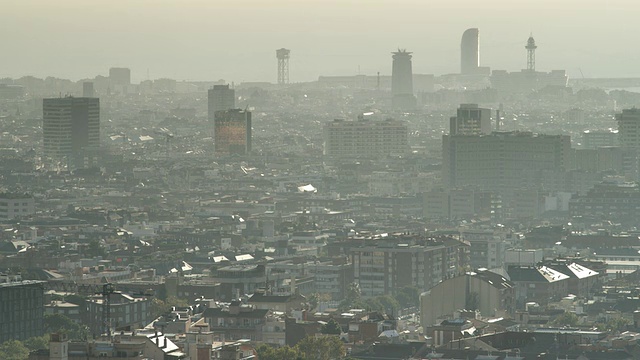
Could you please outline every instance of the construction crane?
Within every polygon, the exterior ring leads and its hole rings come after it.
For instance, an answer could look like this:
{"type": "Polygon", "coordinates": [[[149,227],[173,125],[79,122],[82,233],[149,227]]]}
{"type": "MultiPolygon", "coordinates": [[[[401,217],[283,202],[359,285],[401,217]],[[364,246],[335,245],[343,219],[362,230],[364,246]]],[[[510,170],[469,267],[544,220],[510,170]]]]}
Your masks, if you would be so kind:
{"type": "Polygon", "coordinates": [[[106,333],[109,338],[111,338],[111,330],[110,307],[110,297],[115,291],[114,285],[111,283],[106,283],[102,285],[102,289],[99,293],[102,297],[103,300],[102,315],[103,333],[106,333]]]}

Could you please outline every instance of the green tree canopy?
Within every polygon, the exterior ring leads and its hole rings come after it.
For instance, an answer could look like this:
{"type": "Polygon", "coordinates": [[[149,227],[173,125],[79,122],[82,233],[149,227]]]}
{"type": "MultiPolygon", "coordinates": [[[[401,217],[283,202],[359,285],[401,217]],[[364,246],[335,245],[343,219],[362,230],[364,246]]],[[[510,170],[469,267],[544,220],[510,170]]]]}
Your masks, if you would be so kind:
{"type": "Polygon", "coordinates": [[[17,340],[10,340],[0,344],[0,359],[7,360],[27,360],[29,356],[29,349],[21,342],[17,340]]]}
{"type": "Polygon", "coordinates": [[[321,327],[321,334],[339,335],[342,333],[342,329],[339,323],[337,322],[332,318],[329,321],[321,327]]]}
{"type": "Polygon", "coordinates": [[[314,337],[309,336],[305,338],[298,343],[295,348],[297,348],[304,360],[332,360],[341,359],[345,354],[345,348],[343,342],[338,337],[329,335],[330,336],[314,337]]]}
{"type": "Polygon", "coordinates": [[[24,346],[28,348],[31,351],[44,349],[48,349],[49,347],[49,337],[50,336],[46,335],[44,336],[36,337],[32,337],[28,339],[23,342],[24,346]]]}
{"type": "Polygon", "coordinates": [[[579,321],[579,320],[578,316],[574,313],[570,312],[566,312],[556,317],[553,322],[554,325],[563,326],[573,327],[577,325],[579,321]]]}
{"type": "Polygon", "coordinates": [[[56,332],[67,333],[70,340],[78,340],[85,341],[89,335],[89,329],[84,325],[78,324],[68,317],[60,314],[46,314],[44,317],[44,328],[46,333],[51,333],[56,332]]]}

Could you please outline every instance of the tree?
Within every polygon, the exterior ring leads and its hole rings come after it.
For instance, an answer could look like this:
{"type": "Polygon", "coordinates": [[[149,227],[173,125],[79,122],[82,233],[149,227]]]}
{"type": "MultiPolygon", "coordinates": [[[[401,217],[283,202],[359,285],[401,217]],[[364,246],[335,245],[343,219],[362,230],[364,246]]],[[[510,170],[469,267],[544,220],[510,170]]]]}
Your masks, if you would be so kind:
{"type": "Polygon", "coordinates": [[[399,302],[394,298],[391,296],[387,295],[383,295],[376,298],[381,305],[382,305],[383,309],[386,313],[395,314],[397,314],[398,310],[399,310],[400,306],[399,302]]]}
{"type": "Polygon", "coordinates": [[[340,325],[339,325],[332,317],[328,322],[321,327],[321,333],[324,334],[335,335],[339,335],[342,333],[342,329],[340,325]]]}
{"type": "Polygon", "coordinates": [[[576,326],[578,324],[579,320],[578,316],[574,313],[570,312],[565,312],[554,319],[553,323],[554,325],[572,327],[576,326]]]}
{"type": "Polygon", "coordinates": [[[28,339],[23,342],[24,346],[28,348],[31,351],[44,349],[48,349],[49,347],[49,335],[44,335],[46,336],[32,337],[28,339]]]}
{"type": "Polygon", "coordinates": [[[29,356],[29,348],[25,347],[23,343],[17,340],[10,340],[0,344],[0,359],[7,360],[27,360],[29,356]]]}
{"type": "Polygon", "coordinates": [[[70,340],[77,340],[86,341],[90,333],[90,332],[87,326],[78,324],[68,317],[60,314],[46,314],[44,317],[44,328],[46,333],[58,332],[67,333],[70,340]]]}
{"type": "Polygon", "coordinates": [[[413,307],[417,307],[419,302],[419,293],[418,289],[414,287],[407,286],[400,289],[396,292],[395,298],[403,309],[413,307]]]}
{"type": "Polygon", "coordinates": [[[287,346],[276,348],[266,344],[262,344],[255,349],[258,355],[258,359],[263,360],[295,360],[302,359],[301,355],[297,348],[287,346]]]}
{"type": "Polygon", "coordinates": [[[309,336],[303,339],[295,346],[305,360],[332,360],[341,359],[345,354],[345,347],[341,340],[335,336],[327,336],[317,337],[317,338],[309,336]]]}

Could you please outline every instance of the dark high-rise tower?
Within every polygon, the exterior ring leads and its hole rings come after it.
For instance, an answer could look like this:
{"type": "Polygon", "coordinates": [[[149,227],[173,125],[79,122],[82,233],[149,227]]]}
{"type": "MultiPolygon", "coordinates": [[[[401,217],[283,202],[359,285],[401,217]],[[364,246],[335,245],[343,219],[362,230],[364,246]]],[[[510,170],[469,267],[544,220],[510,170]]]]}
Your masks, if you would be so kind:
{"type": "Polygon", "coordinates": [[[98,98],[78,97],[65,97],[63,98],[52,98],[43,100],[43,139],[45,156],[75,167],[83,167],[87,165],[95,165],[100,143],[100,107],[98,98]]]}
{"type": "Polygon", "coordinates": [[[535,71],[535,51],[537,47],[534,39],[531,34],[529,38],[525,47],[527,50],[527,70],[531,71],[535,71]]]}
{"type": "Polygon", "coordinates": [[[416,100],[413,94],[413,80],[411,56],[411,52],[398,49],[398,52],[393,52],[392,75],[392,96],[393,106],[397,108],[409,109],[416,107],[416,100]]]}
{"type": "Polygon", "coordinates": [[[215,119],[215,112],[229,110],[235,108],[235,90],[230,88],[229,85],[214,85],[213,88],[208,90],[208,118],[210,121],[215,119]]]}
{"type": "Polygon", "coordinates": [[[477,73],[480,65],[479,34],[479,30],[476,28],[471,28],[464,31],[461,41],[461,74],[473,74],[477,73]]]}

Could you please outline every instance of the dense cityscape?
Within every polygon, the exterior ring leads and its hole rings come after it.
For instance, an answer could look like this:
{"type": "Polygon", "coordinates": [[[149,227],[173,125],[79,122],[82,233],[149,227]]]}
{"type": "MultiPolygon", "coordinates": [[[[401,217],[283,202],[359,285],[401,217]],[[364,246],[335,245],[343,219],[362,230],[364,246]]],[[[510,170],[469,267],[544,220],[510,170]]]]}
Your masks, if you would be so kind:
{"type": "Polygon", "coordinates": [[[414,63],[427,61],[422,54],[400,47],[377,55],[388,62],[379,72],[347,75],[321,74],[313,81],[298,81],[294,75],[296,48],[272,49],[272,82],[152,79],[126,67],[110,67],[94,77],[76,80],[32,76],[0,77],[0,360],[77,360],[84,359],[231,360],[446,359],[473,360],[640,359],[640,109],[640,78],[569,77],[562,64],[544,72],[536,68],[537,37],[527,34],[507,51],[519,54],[521,71],[494,69],[480,61],[483,39],[477,27],[460,32],[459,72],[439,75],[414,72],[414,63]]]}

